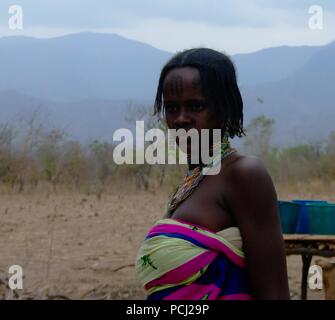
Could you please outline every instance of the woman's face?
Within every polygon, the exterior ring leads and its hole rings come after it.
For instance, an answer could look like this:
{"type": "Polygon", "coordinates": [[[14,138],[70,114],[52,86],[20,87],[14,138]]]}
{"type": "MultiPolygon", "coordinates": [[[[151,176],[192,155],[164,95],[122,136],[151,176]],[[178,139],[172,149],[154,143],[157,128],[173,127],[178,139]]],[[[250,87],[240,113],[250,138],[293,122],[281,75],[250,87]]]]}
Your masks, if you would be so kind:
{"type": "Polygon", "coordinates": [[[166,121],[169,129],[184,129],[187,131],[193,128],[197,130],[219,128],[210,118],[209,109],[209,102],[203,94],[201,84],[199,71],[197,69],[189,67],[180,68],[172,69],[166,76],[163,86],[163,98],[166,121]]]}
{"type": "MultiPolygon", "coordinates": [[[[209,129],[220,128],[218,121],[214,119],[210,115],[210,104],[204,95],[202,90],[199,71],[197,69],[189,67],[184,67],[180,68],[176,68],[169,71],[163,84],[163,97],[165,116],[168,128],[177,130],[180,129],[184,129],[187,131],[191,129],[197,129],[199,136],[199,141],[201,141],[201,129],[209,129]]],[[[187,154],[190,150],[190,146],[187,142],[187,154]]]]}

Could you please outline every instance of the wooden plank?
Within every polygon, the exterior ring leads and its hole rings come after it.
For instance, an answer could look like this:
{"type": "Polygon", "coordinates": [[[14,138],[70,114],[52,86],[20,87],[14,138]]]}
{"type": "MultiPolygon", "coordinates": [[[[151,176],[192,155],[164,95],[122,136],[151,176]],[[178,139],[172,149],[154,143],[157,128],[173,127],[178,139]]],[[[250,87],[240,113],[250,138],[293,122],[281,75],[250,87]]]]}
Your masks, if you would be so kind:
{"type": "Polygon", "coordinates": [[[331,257],[335,257],[335,250],[322,250],[311,248],[305,248],[299,247],[301,248],[286,248],[286,255],[310,255],[314,256],[331,257]]]}
{"type": "Polygon", "coordinates": [[[283,234],[284,241],[288,241],[286,242],[293,241],[307,241],[305,242],[311,241],[326,242],[331,243],[335,243],[335,235],[320,235],[300,234],[283,234]]]}

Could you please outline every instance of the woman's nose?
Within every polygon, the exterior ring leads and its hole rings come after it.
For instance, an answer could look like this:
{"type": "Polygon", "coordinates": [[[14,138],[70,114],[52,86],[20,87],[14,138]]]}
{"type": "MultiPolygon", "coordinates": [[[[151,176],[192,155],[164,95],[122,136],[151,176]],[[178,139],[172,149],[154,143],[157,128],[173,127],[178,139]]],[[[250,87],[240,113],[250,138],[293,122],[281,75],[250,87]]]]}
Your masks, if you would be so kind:
{"type": "Polygon", "coordinates": [[[192,120],[189,113],[183,108],[182,107],[178,115],[175,120],[175,123],[176,127],[180,128],[184,128],[189,126],[191,124],[191,120],[192,120]]]}

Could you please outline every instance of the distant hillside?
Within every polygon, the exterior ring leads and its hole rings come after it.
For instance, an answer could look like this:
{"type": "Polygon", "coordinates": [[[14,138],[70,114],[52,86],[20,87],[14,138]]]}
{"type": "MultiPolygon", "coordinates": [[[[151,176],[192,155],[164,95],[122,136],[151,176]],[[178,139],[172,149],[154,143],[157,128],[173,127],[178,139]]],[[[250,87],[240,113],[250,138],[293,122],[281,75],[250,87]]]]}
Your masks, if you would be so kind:
{"type": "Polygon", "coordinates": [[[335,130],[334,122],[335,116],[335,93],[334,89],[335,77],[335,63],[333,57],[335,57],[335,41],[327,46],[323,47],[316,51],[312,57],[300,68],[291,73],[289,76],[281,80],[252,86],[246,86],[243,91],[246,114],[247,119],[263,114],[276,120],[277,136],[277,141],[283,142],[288,141],[315,140],[326,137],[330,132],[335,130]],[[261,96],[261,102],[257,99],[261,96]]]}
{"type": "Polygon", "coordinates": [[[156,49],[146,44],[124,38],[111,34],[80,33],[57,38],[45,39],[38,39],[22,37],[14,37],[0,38],[0,90],[16,90],[25,94],[45,99],[65,101],[81,100],[90,98],[111,99],[144,99],[152,96],[154,92],[161,67],[171,54],[156,49]]]}
{"type": "Polygon", "coordinates": [[[139,104],[150,105],[150,103],[146,101],[116,100],[90,99],[67,103],[49,101],[26,96],[14,91],[5,91],[0,92],[1,112],[0,123],[11,123],[17,126],[26,125],[35,113],[36,123],[43,123],[46,128],[54,128],[63,130],[69,134],[69,138],[83,142],[87,142],[96,139],[111,141],[115,130],[119,128],[131,128],[132,124],[125,120],[127,113],[139,104]]]}
{"type": "Polygon", "coordinates": [[[321,47],[310,47],[306,46],[296,47],[290,47],[286,46],[284,47],[280,47],[264,49],[253,53],[245,54],[237,54],[232,57],[234,60],[237,67],[239,81],[241,85],[256,85],[282,80],[286,78],[306,64],[309,60],[321,47]]]}

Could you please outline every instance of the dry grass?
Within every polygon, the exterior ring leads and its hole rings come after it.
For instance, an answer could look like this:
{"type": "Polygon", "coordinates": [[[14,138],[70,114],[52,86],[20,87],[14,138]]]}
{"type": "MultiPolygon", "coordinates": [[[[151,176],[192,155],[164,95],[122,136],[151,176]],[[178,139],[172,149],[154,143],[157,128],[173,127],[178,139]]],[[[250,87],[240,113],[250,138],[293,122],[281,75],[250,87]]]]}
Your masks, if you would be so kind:
{"type": "Polygon", "coordinates": [[[284,200],[300,199],[321,200],[326,200],[335,202],[335,182],[326,183],[321,180],[314,180],[307,183],[299,182],[295,183],[293,182],[288,184],[278,185],[276,187],[279,199],[284,200]]]}

